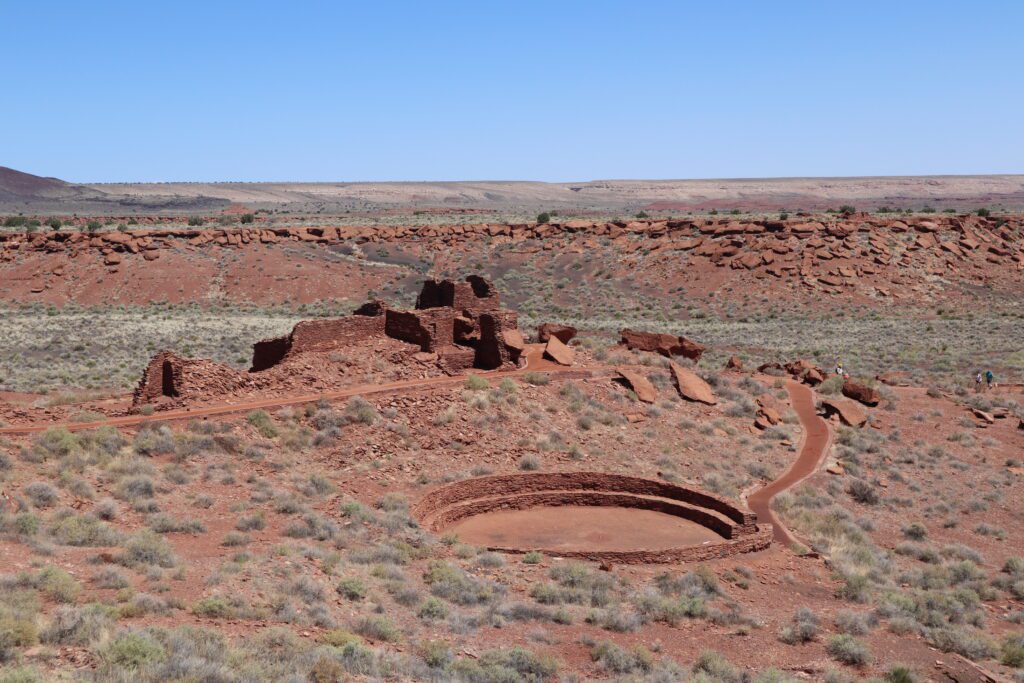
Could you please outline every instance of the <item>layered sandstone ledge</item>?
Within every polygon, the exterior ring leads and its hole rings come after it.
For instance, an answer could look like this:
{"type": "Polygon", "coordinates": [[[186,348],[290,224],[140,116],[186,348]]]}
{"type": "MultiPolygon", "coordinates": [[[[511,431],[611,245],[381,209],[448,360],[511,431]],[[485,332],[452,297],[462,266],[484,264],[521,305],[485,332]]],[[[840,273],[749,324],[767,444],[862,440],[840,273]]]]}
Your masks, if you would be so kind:
{"type": "Polygon", "coordinates": [[[786,220],[691,219],[597,222],[582,220],[540,224],[485,224],[426,226],[233,227],[205,229],[144,228],[125,232],[0,232],[0,260],[10,260],[26,252],[65,252],[69,257],[95,252],[112,269],[135,253],[148,261],[158,259],[163,250],[190,250],[214,246],[232,248],[293,242],[327,244],[380,242],[417,243],[428,249],[440,249],[481,239],[492,245],[539,240],[545,250],[561,243],[567,248],[587,249],[608,242],[625,255],[642,249],[651,252],[686,252],[695,257],[702,257],[719,266],[755,271],[770,276],[804,278],[817,287],[839,290],[857,278],[869,277],[891,266],[923,268],[927,273],[943,276],[960,268],[1005,264],[1024,269],[1024,219],[1020,216],[993,217],[933,215],[886,218],[872,213],[837,216],[802,216],[786,220]]]}
{"type": "MultiPolygon", "coordinates": [[[[88,232],[41,230],[33,233],[0,231],[0,250],[112,249],[134,253],[173,244],[236,246],[253,243],[271,244],[286,241],[320,242],[363,241],[367,242],[482,237],[516,240],[554,238],[567,235],[604,236],[613,239],[630,235],[661,239],[763,235],[807,237],[816,235],[842,238],[879,229],[897,233],[906,232],[929,234],[948,232],[960,233],[968,240],[966,249],[974,249],[996,241],[1013,242],[1020,241],[1024,220],[1023,216],[981,217],[971,215],[885,218],[871,213],[830,217],[809,216],[784,220],[688,219],[600,222],[577,220],[563,222],[511,224],[473,224],[401,226],[163,228],[142,228],[125,231],[88,232]]],[[[675,246],[682,249],[696,249],[701,244],[682,242],[675,246]]]]}
{"type": "Polygon", "coordinates": [[[427,494],[413,509],[414,516],[430,531],[440,532],[467,518],[498,511],[524,510],[529,508],[571,506],[631,508],[651,510],[683,518],[709,528],[723,538],[718,542],[664,549],[616,550],[563,550],[494,546],[492,550],[513,553],[538,551],[551,555],[630,564],[668,562],[703,561],[767,548],[771,541],[771,529],[759,527],[755,513],[726,499],[700,490],[663,482],[622,475],[593,472],[556,472],[488,476],[456,482],[427,494]]]}

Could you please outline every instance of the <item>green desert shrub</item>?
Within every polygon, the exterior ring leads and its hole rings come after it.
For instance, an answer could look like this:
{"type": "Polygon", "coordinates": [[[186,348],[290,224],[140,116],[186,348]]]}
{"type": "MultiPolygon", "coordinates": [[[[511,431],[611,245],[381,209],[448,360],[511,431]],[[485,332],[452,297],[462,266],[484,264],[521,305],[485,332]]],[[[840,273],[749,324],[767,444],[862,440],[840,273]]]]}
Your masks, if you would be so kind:
{"type": "Polygon", "coordinates": [[[384,616],[378,615],[371,615],[363,618],[356,623],[355,628],[356,633],[375,641],[394,642],[398,641],[401,635],[398,629],[391,620],[384,616]]]}
{"type": "Polygon", "coordinates": [[[177,564],[177,560],[168,542],[152,530],[145,529],[133,534],[124,545],[124,551],[121,557],[125,564],[134,565],[149,565],[170,568],[177,564]]]}
{"type": "Polygon", "coordinates": [[[818,636],[820,620],[815,613],[807,608],[800,608],[795,613],[790,623],[781,630],[779,637],[782,642],[789,644],[797,644],[812,641],[818,636]]]}
{"type": "Polygon", "coordinates": [[[870,654],[866,646],[849,634],[838,634],[829,638],[826,645],[826,652],[835,659],[845,664],[860,666],[866,664],[870,661],[870,654]]]}
{"type": "Polygon", "coordinates": [[[100,659],[109,666],[132,671],[164,659],[165,651],[162,645],[145,632],[132,630],[119,633],[102,647],[99,651],[100,659]]]}
{"type": "Polygon", "coordinates": [[[50,533],[57,542],[64,545],[85,547],[104,546],[117,546],[123,538],[120,532],[91,515],[69,515],[58,520],[51,525],[50,533]]]}
{"type": "Polygon", "coordinates": [[[591,658],[602,666],[607,671],[618,674],[646,673],[653,668],[654,658],[651,652],[640,646],[630,649],[623,648],[609,641],[601,641],[594,646],[591,651],[591,658]]]}
{"type": "Polygon", "coordinates": [[[246,418],[248,423],[254,427],[260,435],[266,438],[274,438],[278,436],[279,432],[271,417],[266,411],[260,410],[256,410],[249,412],[246,418]]]}
{"type": "Polygon", "coordinates": [[[345,577],[339,582],[336,588],[337,593],[349,600],[356,601],[361,600],[366,597],[367,591],[365,584],[359,577],[345,577]]]}

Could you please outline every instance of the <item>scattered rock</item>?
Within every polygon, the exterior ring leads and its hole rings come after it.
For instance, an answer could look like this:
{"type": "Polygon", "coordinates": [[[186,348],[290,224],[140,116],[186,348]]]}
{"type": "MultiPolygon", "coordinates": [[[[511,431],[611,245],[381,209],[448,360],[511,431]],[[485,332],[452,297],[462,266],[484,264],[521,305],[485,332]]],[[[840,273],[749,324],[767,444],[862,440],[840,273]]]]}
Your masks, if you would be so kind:
{"type": "Polygon", "coordinates": [[[545,346],[544,355],[558,364],[566,366],[571,366],[574,361],[574,351],[555,336],[551,336],[545,346]]]}
{"type": "Polygon", "coordinates": [[[525,340],[521,332],[515,328],[508,328],[501,331],[502,340],[506,347],[511,350],[516,351],[517,355],[522,353],[525,349],[525,340]]]}
{"type": "Polygon", "coordinates": [[[947,653],[945,656],[948,661],[936,660],[935,665],[938,670],[937,680],[947,683],[998,683],[1009,680],[999,677],[957,654],[947,653]]]}
{"type": "Polygon", "coordinates": [[[778,425],[781,421],[781,416],[777,410],[770,406],[762,406],[759,410],[757,414],[765,420],[771,425],[778,425]]]}
{"type": "Polygon", "coordinates": [[[670,369],[677,389],[682,397],[688,400],[700,402],[710,405],[717,405],[717,399],[711,387],[700,377],[692,371],[670,361],[670,369]]]}
{"type": "Polygon", "coordinates": [[[630,368],[624,367],[617,367],[616,371],[621,378],[630,386],[640,401],[648,403],[653,403],[657,398],[657,391],[651,382],[640,372],[630,368]]]}
{"type": "Polygon", "coordinates": [[[736,370],[738,371],[743,369],[743,363],[741,359],[736,356],[731,356],[727,361],[725,365],[725,369],[730,370],[736,370]]]}
{"type": "Polygon", "coordinates": [[[842,386],[842,392],[844,396],[855,400],[865,405],[872,406],[876,406],[880,403],[881,398],[877,390],[869,386],[847,379],[842,386]]]}
{"type": "Polygon", "coordinates": [[[785,374],[785,369],[779,362],[769,362],[763,364],[757,368],[758,373],[767,374],[775,376],[785,374]]]}
{"type": "Polygon", "coordinates": [[[867,423],[867,416],[863,409],[856,403],[848,399],[834,398],[827,398],[822,400],[822,407],[826,416],[838,415],[841,422],[849,426],[857,427],[861,427],[867,423]]]}
{"type": "Polygon", "coordinates": [[[909,386],[909,379],[906,373],[895,371],[876,375],[876,380],[885,384],[892,386],[909,386]]]}
{"type": "Polygon", "coordinates": [[[988,424],[995,424],[995,416],[989,413],[976,408],[972,410],[973,415],[988,424]]]}
{"type": "Polygon", "coordinates": [[[821,370],[814,368],[810,368],[804,373],[803,378],[804,382],[812,386],[816,386],[824,382],[824,375],[821,370]]]}
{"type": "Polygon", "coordinates": [[[799,359],[785,365],[786,372],[812,386],[816,386],[824,381],[824,372],[812,363],[804,359],[799,359]]]}
{"type": "Polygon", "coordinates": [[[681,336],[677,337],[667,334],[643,332],[626,328],[621,331],[621,339],[620,344],[624,345],[631,350],[638,350],[658,353],[667,357],[676,356],[681,356],[698,361],[706,349],[703,345],[681,336]]]}

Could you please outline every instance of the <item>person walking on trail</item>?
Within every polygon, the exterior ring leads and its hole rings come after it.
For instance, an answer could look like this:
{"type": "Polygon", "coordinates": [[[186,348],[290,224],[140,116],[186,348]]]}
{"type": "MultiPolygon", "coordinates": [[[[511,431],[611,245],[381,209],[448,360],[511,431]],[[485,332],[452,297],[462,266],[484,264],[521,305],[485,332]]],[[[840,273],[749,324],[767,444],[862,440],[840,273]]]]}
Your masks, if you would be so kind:
{"type": "Polygon", "coordinates": [[[979,370],[976,375],[975,380],[976,384],[975,387],[976,393],[981,393],[983,386],[983,373],[979,370]]]}
{"type": "Polygon", "coordinates": [[[991,370],[987,370],[985,374],[985,379],[987,390],[991,390],[993,386],[994,382],[994,375],[991,370]]]}
{"type": "Polygon", "coordinates": [[[836,359],[835,371],[836,375],[843,377],[845,376],[845,372],[843,368],[842,360],[836,359]]]}

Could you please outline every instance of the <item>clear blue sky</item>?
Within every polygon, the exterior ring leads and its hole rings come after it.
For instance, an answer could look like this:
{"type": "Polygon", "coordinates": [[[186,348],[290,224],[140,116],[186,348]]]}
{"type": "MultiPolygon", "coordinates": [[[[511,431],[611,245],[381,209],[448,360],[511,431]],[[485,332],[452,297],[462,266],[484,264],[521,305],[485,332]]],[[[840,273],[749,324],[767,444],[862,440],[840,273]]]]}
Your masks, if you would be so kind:
{"type": "Polygon", "coordinates": [[[266,180],[416,180],[766,177],[1024,172],[1024,2],[915,0],[770,2],[593,1],[355,2],[63,2],[0,0],[4,63],[0,70],[0,165],[75,181],[266,180]]]}

